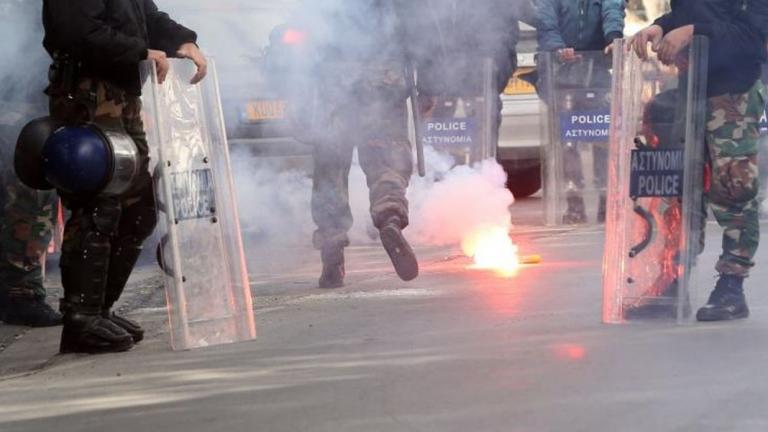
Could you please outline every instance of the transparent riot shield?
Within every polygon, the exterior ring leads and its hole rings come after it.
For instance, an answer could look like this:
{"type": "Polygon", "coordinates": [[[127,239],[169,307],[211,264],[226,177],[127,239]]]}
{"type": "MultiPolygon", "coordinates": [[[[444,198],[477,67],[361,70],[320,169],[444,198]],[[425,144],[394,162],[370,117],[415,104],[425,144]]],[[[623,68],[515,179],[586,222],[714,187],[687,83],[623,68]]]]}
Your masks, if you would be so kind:
{"type": "MultiPolygon", "coordinates": [[[[498,120],[500,113],[500,102],[497,84],[497,71],[494,61],[488,57],[481,60],[477,68],[478,73],[473,69],[471,82],[465,82],[464,89],[446,89],[446,93],[439,95],[419,95],[421,111],[417,117],[418,125],[414,125],[416,138],[421,140],[422,144],[453,155],[458,164],[473,164],[483,160],[496,157],[498,137],[498,120]]],[[[446,76],[452,76],[452,71],[445,71],[446,76]]]]}
{"type": "Polygon", "coordinates": [[[634,320],[667,318],[683,322],[689,317],[696,300],[693,278],[697,255],[701,252],[705,219],[702,197],[704,193],[707,48],[707,41],[697,37],[689,50],[680,57],[676,66],[665,65],[654,58],[643,62],[632,52],[627,52],[621,40],[614,44],[614,84],[610,141],[607,218],[603,272],[603,321],[613,323],[634,320]]]}
{"type": "Polygon", "coordinates": [[[575,59],[563,60],[554,52],[538,53],[539,84],[537,88],[541,101],[542,130],[541,134],[543,194],[545,221],[546,225],[601,223],[605,220],[605,190],[607,182],[607,161],[609,128],[610,124],[611,66],[610,58],[601,51],[578,52],[575,59]]]}
{"type": "Polygon", "coordinates": [[[211,60],[207,78],[197,85],[188,84],[194,73],[194,65],[188,61],[171,59],[171,68],[164,83],[159,84],[153,64],[145,61],[141,66],[143,85],[143,112],[149,145],[155,152],[155,187],[159,218],[159,232],[163,235],[157,254],[164,271],[173,349],[186,349],[255,339],[255,323],[241,236],[215,67],[211,60]]]}
{"type": "MultiPolygon", "coordinates": [[[[759,128],[760,136],[758,144],[759,191],[758,199],[760,203],[760,216],[761,220],[768,219],[768,109],[764,109],[759,121],[759,128]]],[[[761,81],[768,86],[768,65],[763,63],[761,81]]]]}

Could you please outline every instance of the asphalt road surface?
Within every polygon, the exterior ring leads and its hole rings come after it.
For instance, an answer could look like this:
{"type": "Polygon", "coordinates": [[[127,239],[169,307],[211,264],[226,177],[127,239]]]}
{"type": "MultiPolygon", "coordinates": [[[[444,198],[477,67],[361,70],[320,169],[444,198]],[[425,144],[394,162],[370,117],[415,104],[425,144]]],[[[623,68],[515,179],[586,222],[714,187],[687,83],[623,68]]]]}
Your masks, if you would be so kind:
{"type": "MultiPolygon", "coordinates": [[[[259,338],[252,342],[181,352],[170,351],[162,291],[156,289],[132,315],[148,328],[148,339],[127,354],[94,356],[55,356],[57,329],[31,331],[0,354],[0,431],[266,431],[357,431],[767,431],[765,401],[768,396],[768,295],[765,288],[768,270],[758,266],[748,282],[752,318],[739,322],[680,326],[667,322],[620,325],[600,324],[602,232],[594,227],[551,229],[520,224],[512,234],[524,253],[542,254],[542,264],[525,266],[510,278],[467,268],[469,261],[450,248],[418,248],[423,273],[414,283],[399,282],[379,245],[356,246],[349,250],[347,287],[331,291],[315,289],[319,266],[314,250],[273,251],[274,255],[293,257],[283,271],[252,271],[259,338]]],[[[716,227],[710,225],[710,246],[700,260],[702,293],[706,293],[714,282],[712,267],[719,244],[716,227]]],[[[534,200],[512,209],[514,218],[537,208],[534,200]]],[[[762,264],[768,251],[764,248],[758,259],[762,264]]]]}

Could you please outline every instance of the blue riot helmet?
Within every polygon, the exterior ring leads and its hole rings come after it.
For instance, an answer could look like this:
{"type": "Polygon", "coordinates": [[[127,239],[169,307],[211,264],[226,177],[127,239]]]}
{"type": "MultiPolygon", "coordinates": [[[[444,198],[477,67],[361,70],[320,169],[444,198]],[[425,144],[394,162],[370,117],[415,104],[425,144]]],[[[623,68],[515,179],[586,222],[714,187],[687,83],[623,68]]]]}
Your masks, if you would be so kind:
{"type": "Polygon", "coordinates": [[[129,189],[138,175],[140,162],[138,151],[134,142],[124,131],[103,129],[93,124],[78,126],[65,126],[55,130],[46,141],[42,153],[42,164],[46,180],[62,192],[78,195],[120,195],[129,189]]]}
{"type": "Polygon", "coordinates": [[[18,138],[14,156],[14,168],[17,175],[23,184],[34,189],[43,190],[53,189],[54,186],[49,183],[46,179],[42,164],[42,152],[47,140],[62,124],[50,117],[42,117],[31,121],[24,126],[18,138]]]}

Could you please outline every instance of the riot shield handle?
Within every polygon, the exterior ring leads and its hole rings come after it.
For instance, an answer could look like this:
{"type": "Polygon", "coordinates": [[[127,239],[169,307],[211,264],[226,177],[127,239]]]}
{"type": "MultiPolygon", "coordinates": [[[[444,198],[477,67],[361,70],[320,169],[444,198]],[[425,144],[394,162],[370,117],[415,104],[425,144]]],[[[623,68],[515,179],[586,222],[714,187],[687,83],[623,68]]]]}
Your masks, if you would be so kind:
{"type": "Polygon", "coordinates": [[[407,63],[405,69],[405,77],[409,90],[414,126],[414,132],[418,174],[421,178],[426,176],[424,151],[421,127],[421,115],[416,77],[416,68],[415,63],[407,63]]]}

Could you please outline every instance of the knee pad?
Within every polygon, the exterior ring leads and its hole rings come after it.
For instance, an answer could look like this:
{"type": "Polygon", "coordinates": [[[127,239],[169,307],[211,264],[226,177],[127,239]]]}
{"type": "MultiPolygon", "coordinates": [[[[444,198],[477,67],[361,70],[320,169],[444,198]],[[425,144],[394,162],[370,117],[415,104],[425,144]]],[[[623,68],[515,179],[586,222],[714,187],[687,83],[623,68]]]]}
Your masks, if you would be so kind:
{"type": "Polygon", "coordinates": [[[120,203],[115,200],[103,200],[73,210],[73,215],[65,227],[64,242],[62,249],[62,264],[81,255],[85,259],[89,255],[109,254],[109,247],[112,236],[116,233],[120,218],[120,203]]]}
{"type": "Polygon", "coordinates": [[[157,217],[155,208],[142,205],[138,205],[127,209],[122,216],[119,234],[120,238],[130,237],[134,237],[139,245],[152,234],[157,224],[157,217]]]}
{"type": "Polygon", "coordinates": [[[120,223],[121,215],[121,204],[115,199],[107,199],[105,200],[100,200],[94,205],[90,207],[90,221],[94,230],[104,236],[109,237],[115,234],[120,223]]]}

